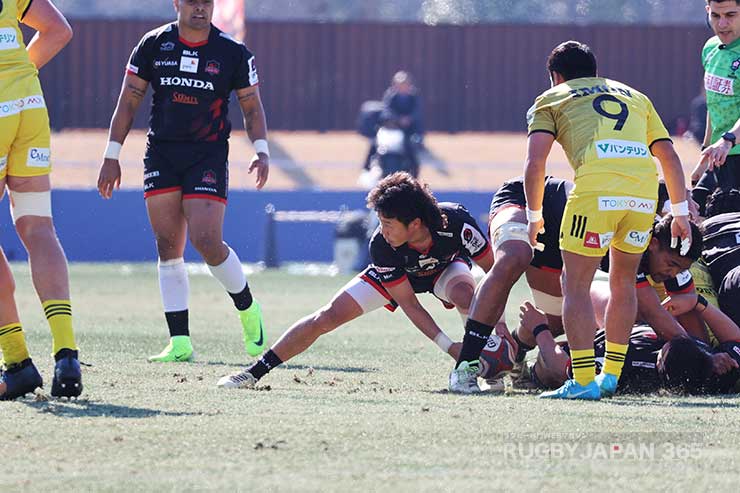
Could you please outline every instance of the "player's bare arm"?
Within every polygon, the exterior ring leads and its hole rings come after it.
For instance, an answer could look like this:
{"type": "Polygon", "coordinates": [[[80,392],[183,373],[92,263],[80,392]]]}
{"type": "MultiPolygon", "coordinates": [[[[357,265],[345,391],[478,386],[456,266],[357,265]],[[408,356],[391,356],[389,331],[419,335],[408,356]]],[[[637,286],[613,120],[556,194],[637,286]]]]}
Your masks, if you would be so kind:
{"type": "Polygon", "coordinates": [[[636,290],[637,294],[638,317],[653,328],[658,336],[667,341],[679,337],[689,337],[686,331],[671,314],[661,304],[660,299],[655,291],[652,287],[644,287],[636,290]]]}
{"type": "MultiPolygon", "coordinates": [[[[265,114],[259,92],[259,88],[257,85],[245,88],[235,91],[243,114],[245,128],[249,139],[253,142],[267,139],[267,127],[265,114]]],[[[249,171],[250,175],[255,169],[257,171],[256,184],[256,189],[262,189],[267,181],[269,173],[269,155],[256,148],[257,152],[250,165],[249,171]]]]}
{"type": "MultiPolygon", "coordinates": [[[[136,113],[146,93],[148,82],[133,74],[127,73],[124,79],[117,106],[111,121],[109,132],[109,143],[117,143],[119,147],[123,144],[131,128],[136,113]]],[[[120,188],[121,174],[120,164],[118,158],[107,150],[106,155],[101,166],[97,186],[100,195],[106,199],[111,198],[114,188],[120,188]]]]}
{"type": "Polygon", "coordinates": [[[53,4],[50,0],[34,0],[21,22],[37,31],[28,45],[27,49],[31,62],[39,69],[45,65],[70,42],[73,36],[73,30],[63,15],[53,4]]]}
{"type": "MultiPolygon", "coordinates": [[[[444,333],[419,301],[409,281],[406,279],[394,286],[385,286],[391,296],[398,304],[412,323],[425,335],[437,344],[438,338],[441,334],[445,338],[444,333]]],[[[458,356],[452,354],[455,348],[459,353],[459,347],[450,346],[447,352],[454,358],[458,356]]]]}
{"type": "Polygon", "coordinates": [[[525,194],[527,202],[527,211],[528,227],[530,242],[533,247],[537,247],[537,235],[543,231],[544,225],[544,220],[542,216],[542,204],[544,196],[546,165],[546,161],[555,140],[553,134],[542,132],[534,132],[528,138],[528,146],[524,172],[525,184],[525,194]]]}
{"type": "Polygon", "coordinates": [[[474,260],[477,265],[487,273],[490,271],[494,263],[494,258],[493,251],[490,247],[485,253],[485,254],[474,260]]]}
{"type": "Polygon", "coordinates": [[[688,200],[685,179],[681,162],[675,150],[672,142],[668,140],[661,140],[653,143],[650,149],[654,156],[658,158],[662,169],[671,202],[673,206],[672,212],[674,216],[671,226],[673,241],[681,240],[681,252],[683,256],[688,251],[692,241],[689,217],[688,200]],[[685,203],[685,210],[678,206],[685,203]]]}

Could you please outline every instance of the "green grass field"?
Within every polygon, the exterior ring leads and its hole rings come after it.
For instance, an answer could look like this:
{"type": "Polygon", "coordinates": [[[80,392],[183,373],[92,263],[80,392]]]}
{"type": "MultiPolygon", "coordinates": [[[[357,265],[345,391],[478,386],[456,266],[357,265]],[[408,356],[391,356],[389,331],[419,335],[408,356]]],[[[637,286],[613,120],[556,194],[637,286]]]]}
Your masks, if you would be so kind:
{"type": "MultiPolygon", "coordinates": [[[[624,396],[596,403],[541,401],[521,391],[503,395],[458,396],[446,393],[447,376],[453,362],[411,326],[401,313],[375,312],[319,340],[309,351],[265,377],[259,390],[224,391],[215,387],[216,379],[246,363],[237,322],[230,301],[214,279],[206,275],[191,276],[191,331],[198,356],[196,363],[167,365],[146,363],[146,356],[160,351],[168,337],[162,314],[154,265],[76,265],[71,266],[74,310],[82,361],[92,366],[83,368],[85,392],[78,402],[27,399],[0,403],[0,415],[4,421],[1,491],[198,491],[562,491],[573,487],[623,491],[686,490],[736,491],[739,466],[740,399],[624,396]],[[614,452],[631,450],[631,445],[642,447],[639,456],[614,452]],[[563,447],[579,446],[578,454],[562,454],[563,447]]],[[[282,271],[251,274],[251,287],[262,303],[271,342],[296,319],[325,303],[348,278],[297,276],[282,271]]],[[[25,265],[16,264],[17,296],[32,354],[50,389],[52,364],[50,336],[25,265]]],[[[459,317],[428,297],[424,304],[457,340],[463,333],[459,317]]],[[[519,285],[508,307],[510,325],[527,291],[519,285]]]]}

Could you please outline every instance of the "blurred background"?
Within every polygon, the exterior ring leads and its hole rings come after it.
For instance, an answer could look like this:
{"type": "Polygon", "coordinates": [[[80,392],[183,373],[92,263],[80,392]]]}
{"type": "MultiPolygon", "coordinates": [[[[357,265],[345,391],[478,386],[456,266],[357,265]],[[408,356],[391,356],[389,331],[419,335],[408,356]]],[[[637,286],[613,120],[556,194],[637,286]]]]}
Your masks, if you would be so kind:
{"type": "MultiPolygon", "coordinates": [[[[698,157],[698,146],[690,134],[704,135],[695,121],[701,122],[701,48],[710,34],[702,0],[373,0],[216,0],[216,25],[242,39],[257,58],[261,93],[268,119],[272,157],[270,180],[265,191],[256,193],[246,170],[253,151],[244,133],[238,106],[232,104],[231,193],[225,238],[238,243],[247,261],[335,260],[334,241],[342,215],[318,214],[310,221],[280,211],[347,211],[363,209],[365,192],[381,175],[398,168],[416,172],[443,199],[461,202],[484,221],[490,197],[500,183],[521,173],[525,150],[525,114],[536,96],[550,85],[544,66],[549,50],[567,38],[589,43],[597,55],[600,75],[620,80],[649,95],[673,135],[688,174],[698,157]]],[[[52,149],[56,225],[71,260],[149,260],[155,256],[142,199],[142,166],[149,102],[142,106],[122,154],[123,188],[110,203],[101,201],[93,190],[128,55],[144,33],[176,17],[171,0],[114,2],[106,0],[55,0],[76,31],[73,41],[40,73],[53,128],[52,149]],[[121,242],[109,241],[124,236],[142,240],[121,242]]],[[[0,240],[10,256],[24,257],[5,210],[0,206],[0,240]]],[[[549,165],[549,173],[571,178],[571,170],[558,146],[549,165]]]]}

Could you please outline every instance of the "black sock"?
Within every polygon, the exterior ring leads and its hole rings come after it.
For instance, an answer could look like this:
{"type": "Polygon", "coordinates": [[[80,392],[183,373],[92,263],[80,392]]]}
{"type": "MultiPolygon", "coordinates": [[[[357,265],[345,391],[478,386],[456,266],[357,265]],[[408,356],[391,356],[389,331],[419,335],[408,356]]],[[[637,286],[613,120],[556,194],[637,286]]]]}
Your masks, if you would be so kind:
{"type": "Polygon", "coordinates": [[[494,327],[481,323],[469,318],[465,325],[465,334],[463,340],[463,344],[458,361],[457,366],[464,361],[474,361],[479,359],[482,350],[485,346],[489,337],[493,331],[494,327]]]}
{"type": "Polygon", "coordinates": [[[265,375],[274,368],[283,363],[283,362],[272,350],[268,350],[263,356],[248,369],[248,372],[252,374],[257,380],[261,379],[265,375]]]}
{"type": "Polygon", "coordinates": [[[515,358],[515,362],[520,363],[526,358],[527,352],[532,350],[535,348],[522,342],[519,337],[515,329],[513,333],[512,331],[512,336],[518,345],[518,350],[517,354],[515,358]]]}
{"type": "Polygon", "coordinates": [[[189,336],[188,310],[181,310],[183,311],[171,312],[165,312],[165,315],[171,337],[180,336],[189,336]]]}
{"type": "Polygon", "coordinates": [[[248,282],[240,293],[228,293],[233,300],[237,310],[242,311],[247,309],[252,305],[253,299],[248,282]]]}

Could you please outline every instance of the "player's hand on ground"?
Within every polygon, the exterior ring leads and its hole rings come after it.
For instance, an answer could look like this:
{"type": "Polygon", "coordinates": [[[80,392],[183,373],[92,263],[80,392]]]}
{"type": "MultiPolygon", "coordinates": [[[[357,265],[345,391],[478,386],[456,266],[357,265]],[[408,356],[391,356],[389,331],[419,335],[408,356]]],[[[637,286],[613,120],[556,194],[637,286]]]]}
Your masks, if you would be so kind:
{"type": "Polygon", "coordinates": [[[528,221],[528,232],[530,243],[533,248],[537,248],[539,244],[537,240],[538,234],[542,234],[545,232],[544,227],[544,219],[540,219],[539,221],[533,223],[528,221]]]}
{"type": "Polygon", "coordinates": [[[269,157],[265,154],[261,153],[253,156],[248,172],[251,175],[255,169],[257,173],[255,177],[255,186],[257,190],[261,190],[263,188],[267,181],[269,173],[269,157]]]}
{"type": "Polygon", "coordinates": [[[700,165],[705,164],[710,171],[721,166],[724,165],[726,159],[733,146],[730,142],[723,139],[721,139],[701,152],[700,165]]]}
{"type": "Polygon", "coordinates": [[[713,372],[717,375],[723,375],[733,370],[734,369],[738,368],[738,364],[731,356],[723,352],[711,355],[712,361],[712,366],[713,372]]]}
{"type": "Polygon", "coordinates": [[[677,216],[673,218],[671,226],[671,233],[672,237],[671,244],[671,248],[674,248],[680,244],[680,255],[685,256],[688,252],[692,241],[691,228],[688,216],[677,216]]]}
{"type": "Polygon", "coordinates": [[[671,295],[662,302],[662,306],[673,316],[679,316],[689,312],[695,308],[698,300],[698,296],[697,293],[687,293],[685,294],[671,295]]]}
{"type": "Polygon", "coordinates": [[[112,196],[114,188],[119,190],[121,179],[121,168],[118,160],[110,159],[106,158],[101,166],[98,179],[97,186],[100,196],[106,199],[110,199],[112,196]]]}

